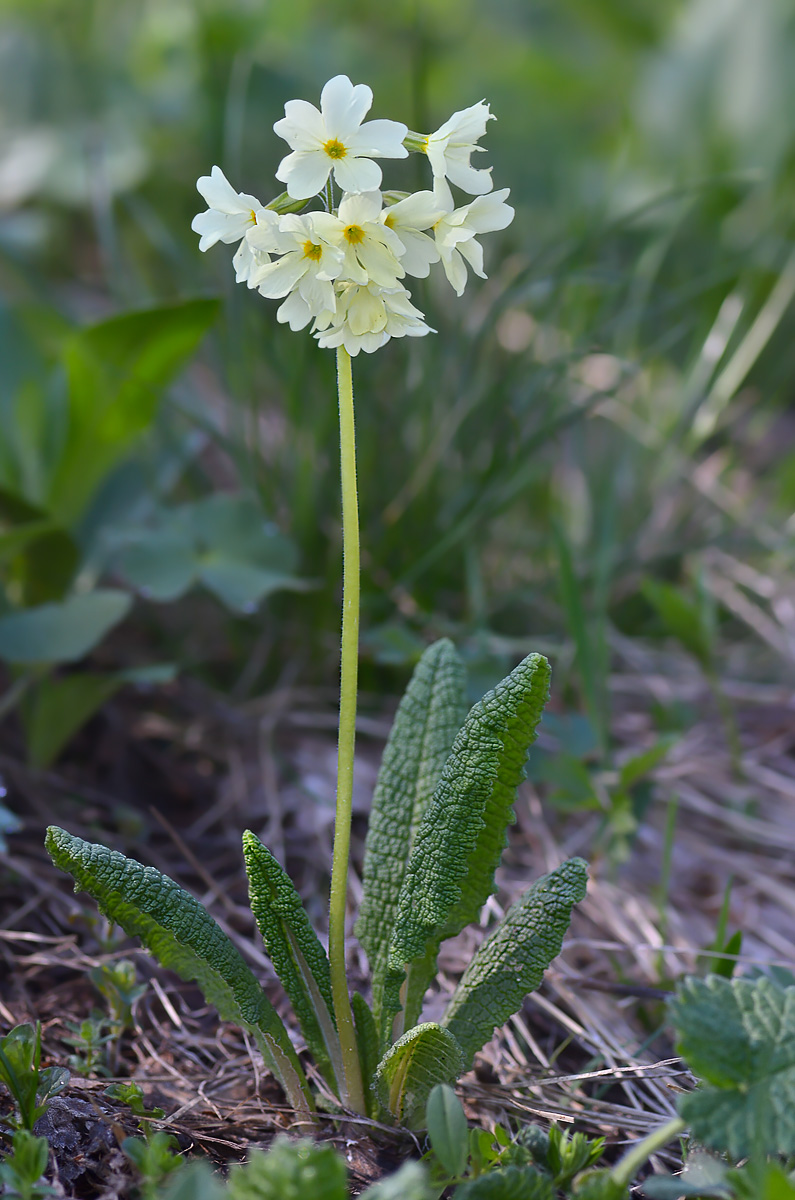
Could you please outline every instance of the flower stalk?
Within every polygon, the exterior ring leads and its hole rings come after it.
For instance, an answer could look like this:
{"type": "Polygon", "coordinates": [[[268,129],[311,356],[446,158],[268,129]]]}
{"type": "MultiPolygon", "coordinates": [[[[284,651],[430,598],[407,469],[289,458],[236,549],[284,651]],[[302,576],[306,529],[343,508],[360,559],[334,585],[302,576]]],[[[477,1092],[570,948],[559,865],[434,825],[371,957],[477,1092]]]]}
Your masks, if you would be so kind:
{"type": "Polygon", "coordinates": [[[341,345],[337,350],[337,373],[339,408],[343,541],[343,585],[337,790],[329,917],[329,958],[332,992],[344,1066],[343,1104],[363,1115],[366,1111],[354,1025],[347,982],[345,954],[345,927],[352,805],[353,777],[357,701],[360,583],[360,558],[354,412],[351,356],[341,345]]]}

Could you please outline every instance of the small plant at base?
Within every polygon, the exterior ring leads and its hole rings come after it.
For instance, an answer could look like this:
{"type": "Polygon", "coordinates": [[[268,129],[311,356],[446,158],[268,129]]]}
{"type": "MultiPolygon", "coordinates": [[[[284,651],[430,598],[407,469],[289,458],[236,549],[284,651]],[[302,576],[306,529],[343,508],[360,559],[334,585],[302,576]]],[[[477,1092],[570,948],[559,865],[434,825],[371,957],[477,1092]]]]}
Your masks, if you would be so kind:
{"type": "Polygon", "coordinates": [[[141,1176],[143,1185],[142,1192],[146,1200],[155,1196],[162,1181],[182,1165],[178,1144],[175,1137],[162,1131],[153,1131],[150,1121],[161,1120],[165,1115],[163,1108],[147,1109],[144,1104],[142,1088],[136,1082],[111,1084],[105,1090],[106,1095],[127,1105],[137,1118],[143,1137],[126,1137],[121,1143],[121,1149],[141,1176]]]}
{"type": "MultiPolygon", "coordinates": [[[[311,926],[291,880],[252,831],[242,835],[252,910],[318,1069],[345,1110],[421,1127],[432,1086],[455,1080],[498,1026],[516,1011],[560,949],[573,905],[585,895],[586,864],[575,858],[541,878],[515,903],[474,956],[439,1022],[421,1022],[423,998],[435,975],[440,944],[474,922],[492,892],[514,799],[548,694],[550,665],[538,654],[530,654],[465,716],[463,664],[446,639],[425,650],[399,709],[379,773],[365,854],[362,904],[356,931],[372,966],[372,1009],[361,995],[349,996],[344,955],[358,665],[359,551],[352,356],[375,351],[393,338],[431,333],[401,281],[408,275],[424,278],[438,262],[459,296],[467,283],[466,262],[482,277],[482,249],[475,235],[507,227],[513,216],[505,191],[492,193],[491,175],[469,164],[491,115],[483,101],[457,114],[431,135],[412,134],[399,121],[362,122],[372,103],[371,89],[338,75],[323,87],[320,111],[303,101],[290,101],[275,129],[292,147],[276,173],[288,191],[265,206],[252,196],[236,193],[217,167],[197,184],[210,207],[193,221],[203,251],[218,242],[240,243],[233,259],[238,280],[282,302],[276,317],[297,331],[311,325],[318,344],[337,351],[343,523],[343,606],[336,818],[330,892],[328,956],[311,926]],[[434,189],[408,195],[380,192],[381,170],[372,158],[405,158],[410,150],[428,156],[434,189]],[[457,207],[449,183],[476,197],[457,207]],[[336,205],[332,175],[344,193],[336,205]]],[[[250,1032],[305,1125],[313,1125],[314,1097],[284,1025],[237,949],[201,905],[165,875],[52,827],[46,838],[51,856],[128,934],[138,936],[163,964],[198,983],[224,1019],[235,1021],[250,1032]]]]}
{"type": "Polygon", "coordinates": [[[57,1194],[54,1188],[41,1181],[48,1164],[49,1150],[47,1139],[43,1137],[37,1137],[26,1129],[20,1129],[14,1134],[11,1153],[0,1165],[0,1180],[3,1195],[18,1200],[43,1200],[44,1197],[57,1194]]]}
{"type": "Polygon", "coordinates": [[[69,1082],[69,1071],[63,1068],[55,1067],[41,1069],[41,1025],[37,1022],[35,1026],[28,1023],[18,1025],[0,1040],[0,1079],[9,1090],[15,1105],[15,1116],[7,1121],[12,1127],[32,1132],[36,1122],[46,1111],[49,1100],[64,1090],[69,1082]]]}
{"type": "Polygon", "coordinates": [[[64,1036],[62,1040],[73,1048],[74,1052],[68,1059],[70,1069],[80,1076],[88,1077],[93,1074],[108,1075],[113,1074],[102,1060],[104,1051],[114,1039],[114,1033],[108,1032],[109,1022],[104,1015],[95,1010],[89,1017],[80,1022],[67,1022],[67,1027],[72,1033],[68,1036],[64,1036]]]}

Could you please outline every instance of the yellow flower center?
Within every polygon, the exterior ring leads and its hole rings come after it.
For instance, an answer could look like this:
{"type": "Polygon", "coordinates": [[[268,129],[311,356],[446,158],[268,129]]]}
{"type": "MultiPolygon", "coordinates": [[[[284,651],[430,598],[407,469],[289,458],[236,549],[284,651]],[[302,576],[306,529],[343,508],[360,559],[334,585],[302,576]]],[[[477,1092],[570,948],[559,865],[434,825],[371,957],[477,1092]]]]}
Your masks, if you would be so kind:
{"type": "Polygon", "coordinates": [[[323,148],[329,157],[333,159],[339,159],[344,158],[347,154],[347,149],[338,139],[331,139],[324,144],[323,148]]]}
{"type": "Polygon", "coordinates": [[[251,209],[250,212],[250,218],[253,224],[257,224],[257,218],[255,210],[251,209]]]}
{"type": "Polygon", "coordinates": [[[322,258],[322,245],[312,243],[311,241],[304,242],[303,252],[303,256],[317,262],[322,258]]]}
{"type": "Polygon", "coordinates": [[[359,225],[350,225],[345,227],[344,232],[344,236],[350,245],[355,245],[361,243],[365,238],[365,232],[359,225]]]}
{"type": "Polygon", "coordinates": [[[387,227],[392,228],[394,223],[394,219],[392,213],[388,213],[383,217],[383,222],[387,227]]]}

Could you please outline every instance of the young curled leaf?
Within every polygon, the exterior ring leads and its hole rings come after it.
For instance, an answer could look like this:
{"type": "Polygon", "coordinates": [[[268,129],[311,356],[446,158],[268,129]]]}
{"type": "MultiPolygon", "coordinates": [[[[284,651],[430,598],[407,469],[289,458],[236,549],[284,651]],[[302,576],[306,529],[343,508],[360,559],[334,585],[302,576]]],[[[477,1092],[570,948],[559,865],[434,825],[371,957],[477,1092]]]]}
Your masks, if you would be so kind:
{"type": "Polygon", "coordinates": [[[453,1035],[436,1023],[425,1023],[416,1026],[403,1035],[383,1057],[376,1070],[374,1087],[380,1103],[399,1121],[409,1128],[420,1128],[424,1124],[427,1100],[434,1086],[439,1083],[453,1083],[462,1071],[462,1053],[453,1035]]]}

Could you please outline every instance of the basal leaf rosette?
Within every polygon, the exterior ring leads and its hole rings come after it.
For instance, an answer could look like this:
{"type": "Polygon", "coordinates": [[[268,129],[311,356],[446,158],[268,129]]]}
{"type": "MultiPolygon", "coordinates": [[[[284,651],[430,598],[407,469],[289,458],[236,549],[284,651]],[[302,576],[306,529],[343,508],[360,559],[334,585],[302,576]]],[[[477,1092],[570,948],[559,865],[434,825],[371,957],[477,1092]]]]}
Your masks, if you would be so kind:
{"type": "Polygon", "coordinates": [[[491,170],[472,167],[471,156],[484,149],[477,144],[493,116],[484,100],[458,112],[431,135],[411,133],[402,122],[383,119],[365,120],[374,100],[371,89],[340,74],[323,86],[320,109],[303,100],[290,100],[273,130],[291,146],[275,174],[288,190],[265,205],[253,195],[236,191],[217,165],[196,186],[209,207],[192,220],[203,252],[219,242],[237,245],[233,258],[236,280],[268,298],[281,300],[276,319],[296,331],[309,327],[322,349],[343,347],[352,355],[376,350],[393,338],[424,336],[433,331],[411,298],[405,277],[425,278],[437,264],[460,297],[466,287],[468,265],[477,276],[486,279],[480,235],[506,228],[515,212],[506,202],[509,190],[492,191],[491,170]],[[431,168],[431,188],[414,192],[383,191],[383,169],[374,159],[405,158],[409,152],[424,154],[431,168]],[[454,197],[450,184],[475,199],[460,204],[454,197]]]}

